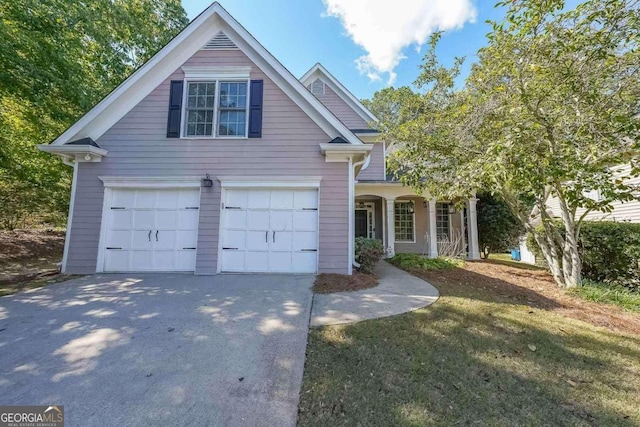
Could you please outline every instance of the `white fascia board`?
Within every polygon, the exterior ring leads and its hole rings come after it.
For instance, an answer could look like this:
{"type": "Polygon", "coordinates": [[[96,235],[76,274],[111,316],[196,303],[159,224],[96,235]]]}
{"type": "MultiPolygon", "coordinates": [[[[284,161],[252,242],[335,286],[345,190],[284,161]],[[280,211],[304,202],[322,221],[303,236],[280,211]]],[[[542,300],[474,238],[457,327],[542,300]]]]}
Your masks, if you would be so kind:
{"type": "Polygon", "coordinates": [[[183,65],[181,68],[184,73],[185,79],[219,78],[241,78],[248,79],[250,76],[251,67],[247,66],[240,66],[236,67],[232,66],[187,66],[183,65]]]}
{"type": "Polygon", "coordinates": [[[67,157],[72,156],[86,154],[90,154],[102,157],[106,156],[109,152],[107,150],[93,146],[87,145],[61,145],[45,144],[36,145],[38,149],[44,152],[60,155],[67,157]]]}
{"type": "Polygon", "coordinates": [[[221,183],[222,188],[319,188],[322,177],[318,176],[218,176],[217,178],[221,183]]]}
{"type": "Polygon", "coordinates": [[[329,85],[333,91],[337,93],[349,106],[365,120],[368,122],[379,122],[378,118],[367,108],[338,80],[320,63],[316,63],[300,80],[306,88],[316,77],[319,77],[329,85]]]}
{"type": "Polygon", "coordinates": [[[362,144],[356,147],[352,145],[348,144],[328,143],[320,143],[321,152],[324,154],[334,152],[332,153],[355,154],[364,154],[369,153],[372,149],[374,145],[368,144],[362,144]]]}
{"type": "Polygon", "coordinates": [[[222,31],[272,80],[308,114],[330,137],[342,136],[352,144],[363,144],[360,140],[318,100],[281,64],[218,3],[214,2],[155,55],[60,136],[53,141],[52,145],[62,145],[76,137],[89,137],[96,141],[110,128],[136,105],[179,68],[217,33],[222,31]]]}
{"type": "Polygon", "coordinates": [[[97,177],[103,182],[105,188],[193,188],[200,187],[202,177],[196,176],[177,176],[143,177],[109,176],[101,176],[97,177]]]}

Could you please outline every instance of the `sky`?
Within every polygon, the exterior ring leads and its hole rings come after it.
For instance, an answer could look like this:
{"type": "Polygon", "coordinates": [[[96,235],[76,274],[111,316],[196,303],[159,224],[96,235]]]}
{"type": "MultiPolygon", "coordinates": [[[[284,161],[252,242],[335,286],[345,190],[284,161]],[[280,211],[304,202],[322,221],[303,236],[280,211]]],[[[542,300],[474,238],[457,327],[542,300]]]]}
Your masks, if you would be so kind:
{"type": "MultiPolygon", "coordinates": [[[[222,6],[296,76],[300,77],[317,62],[321,63],[358,98],[369,99],[377,91],[389,86],[411,85],[417,76],[429,36],[435,31],[444,31],[437,53],[441,62],[450,66],[455,56],[466,56],[462,79],[467,75],[478,48],[484,46],[490,27],[486,20],[501,20],[504,11],[493,7],[494,0],[219,0],[222,6]]],[[[213,0],[181,0],[190,20],[210,5],[213,0]]]]}

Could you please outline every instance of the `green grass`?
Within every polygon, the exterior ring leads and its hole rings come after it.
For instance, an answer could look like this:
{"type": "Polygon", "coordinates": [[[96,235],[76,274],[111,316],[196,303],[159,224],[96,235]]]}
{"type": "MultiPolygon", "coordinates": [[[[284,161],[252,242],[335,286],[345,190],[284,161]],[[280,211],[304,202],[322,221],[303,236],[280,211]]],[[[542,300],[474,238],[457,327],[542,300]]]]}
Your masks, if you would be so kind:
{"type": "Polygon", "coordinates": [[[430,307],[390,318],[312,329],[310,333],[299,414],[299,426],[352,426],[509,425],[640,426],[640,336],[613,332],[554,312],[505,301],[492,286],[478,286],[483,278],[477,277],[478,283],[437,283],[441,293],[439,301],[430,307]]]}
{"type": "Polygon", "coordinates": [[[586,300],[618,306],[626,310],[640,313],[640,293],[632,291],[621,286],[601,283],[586,280],[579,286],[569,291],[571,294],[576,295],[586,300]]]}
{"type": "Polygon", "coordinates": [[[452,268],[464,266],[464,261],[452,258],[429,258],[418,254],[404,253],[402,254],[397,254],[389,260],[393,264],[404,269],[412,269],[419,268],[427,270],[435,270],[452,268]]]}
{"type": "Polygon", "coordinates": [[[490,254],[488,260],[485,261],[496,264],[505,265],[517,268],[529,270],[543,270],[543,268],[539,266],[518,261],[512,260],[510,254],[504,254],[501,253],[497,254],[490,254]]]}

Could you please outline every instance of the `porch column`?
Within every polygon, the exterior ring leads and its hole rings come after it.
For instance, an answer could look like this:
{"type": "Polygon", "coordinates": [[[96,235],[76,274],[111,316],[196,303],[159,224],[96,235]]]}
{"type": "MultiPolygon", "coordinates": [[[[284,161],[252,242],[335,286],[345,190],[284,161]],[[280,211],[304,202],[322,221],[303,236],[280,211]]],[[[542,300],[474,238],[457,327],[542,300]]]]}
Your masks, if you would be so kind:
{"type": "Polygon", "coordinates": [[[389,257],[393,257],[395,254],[395,250],[394,246],[395,242],[395,199],[387,198],[386,201],[386,209],[387,231],[387,253],[389,257]]]}
{"type": "Polygon", "coordinates": [[[428,205],[429,236],[429,258],[435,258],[438,256],[437,237],[436,212],[437,199],[433,199],[429,200],[428,205]]]}
{"type": "Polygon", "coordinates": [[[386,208],[384,202],[385,198],[381,198],[381,211],[382,219],[381,224],[382,222],[382,228],[381,232],[382,236],[383,247],[386,251],[387,246],[386,219],[386,208]]]}
{"type": "Polygon", "coordinates": [[[478,236],[477,223],[477,213],[476,208],[477,198],[473,197],[468,200],[467,205],[467,217],[468,241],[468,258],[472,260],[480,259],[478,236]]]}

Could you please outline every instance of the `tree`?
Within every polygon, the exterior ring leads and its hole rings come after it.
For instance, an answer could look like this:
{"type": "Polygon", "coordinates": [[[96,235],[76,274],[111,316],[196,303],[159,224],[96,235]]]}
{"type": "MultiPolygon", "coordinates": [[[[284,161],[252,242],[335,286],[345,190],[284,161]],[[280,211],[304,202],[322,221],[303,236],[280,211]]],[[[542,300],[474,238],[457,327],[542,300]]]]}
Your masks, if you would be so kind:
{"type": "Polygon", "coordinates": [[[481,193],[478,195],[477,210],[477,217],[479,246],[484,258],[487,259],[490,253],[503,252],[511,249],[517,246],[521,237],[524,235],[524,228],[520,222],[512,213],[506,203],[489,193],[481,193]]]}
{"type": "Polygon", "coordinates": [[[0,130],[0,227],[13,227],[25,224],[25,220],[34,216],[47,222],[60,223],[66,215],[72,171],[58,160],[36,149],[36,144],[49,142],[61,133],[164,45],[189,22],[179,0],[94,0],[83,2],[60,0],[13,0],[0,3],[0,130]]]}
{"type": "Polygon", "coordinates": [[[439,35],[434,36],[416,83],[419,91],[408,95],[390,94],[376,95],[372,105],[388,105],[388,99],[398,95],[395,106],[403,120],[383,126],[388,139],[394,141],[393,167],[404,169],[403,182],[416,188],[427,189],[435,196],[451,199],[470,196],[481,188],[490,188],[506,203],[527,232],[534,236],[557,284],[566,287],[576,286],[581,280],[581,265],[578,245],[579,229],[587,213],[577,216],[577,209],[609,211],[612,200],[631,200],[635,187],[613,177],[612,166],[628,164],[634,177],[638,174],[637,160],[640,123],[638,119],[640,92],[640,52],[637,48],[640,35],[640,14],[637,0],[590,0],[567,12],[562,0],[520,0],[497,3],[507,9],[505,21],[494,24],[486,47],[482,48],[463,89],[459,90],[454,86],[461,58],[450,69],[438,63],[435,50],[439,35]],[[562,217],[557,221],[547,212],[550,197],[557,197],[562,217]],[[596,201],[588,197],[589,190],[599,190],[604,199],[596,201]]]}

